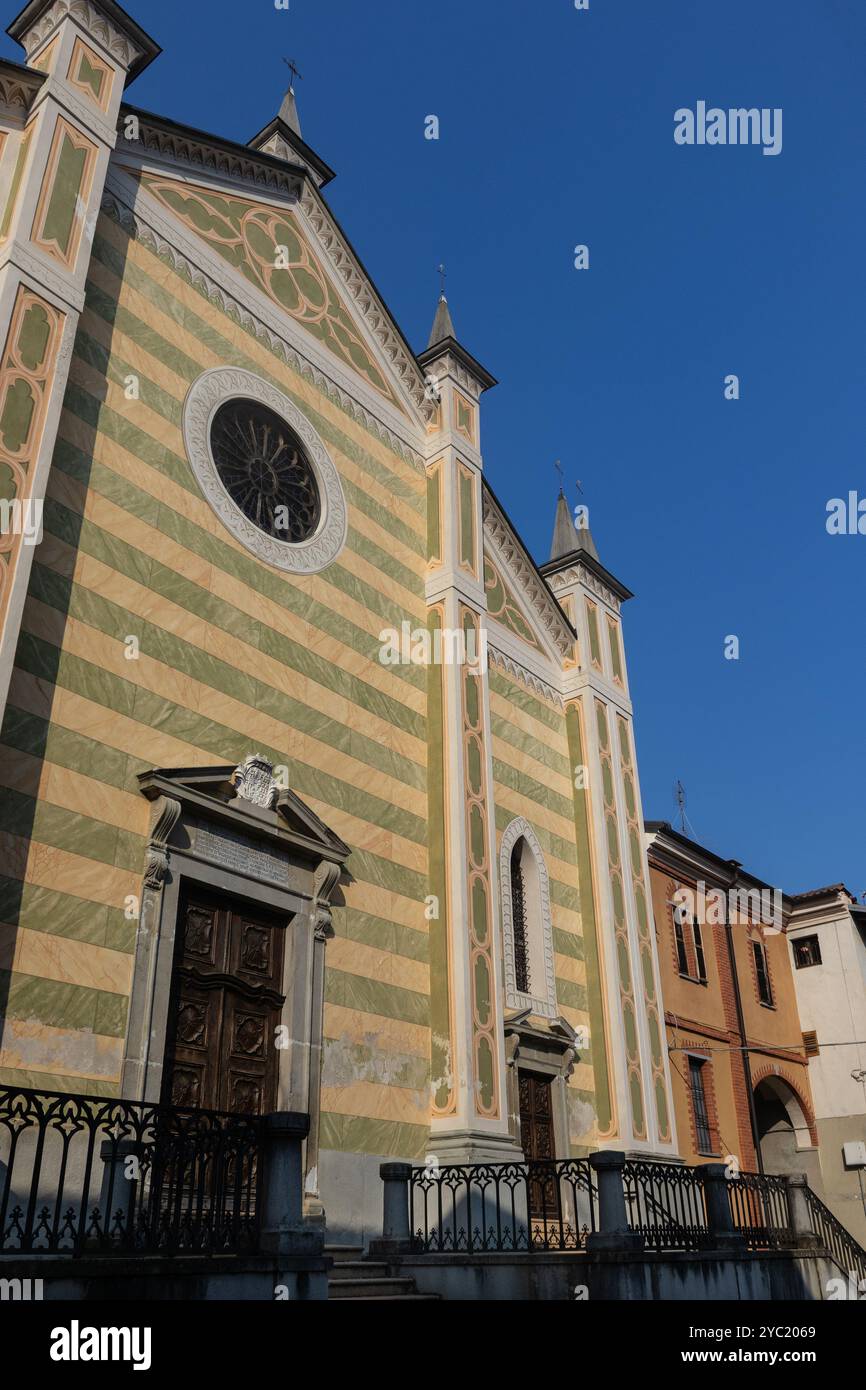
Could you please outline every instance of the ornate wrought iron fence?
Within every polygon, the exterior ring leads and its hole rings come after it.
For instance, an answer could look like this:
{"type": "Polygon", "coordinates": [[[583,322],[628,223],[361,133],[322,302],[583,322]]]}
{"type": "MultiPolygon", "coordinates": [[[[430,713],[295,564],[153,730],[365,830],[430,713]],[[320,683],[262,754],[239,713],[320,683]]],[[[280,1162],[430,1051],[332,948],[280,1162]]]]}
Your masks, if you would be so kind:
{"type": "Polygon", "coordinates": [[[705,1207],[703,1182],[700,1169],[667,1164],[641,1161],[627,1161],[623,1169],[623,1186],[630,1231],[644,1237],[646,1250],[682,1250],[697,1249],[708,1244],[710,1239],[705,1207]]]}
{"type": "Polygon", "coordinates": [[[727,1188],[733,1224],[736,1231],[743,1236],[749,1248],[757,1249],[784,1246],[790,1234],[790,1220],[785,1176],[740,1172],[728,1181],[727,1188]]]}
{"type": "Polygon", "coordinates": [[[862,1281],[866,1281],[866,1251],[838,1220],[810,1188],[806,1186],[805,1194],[810,1213],[813,1231],[829,1251],[833,1259],[844,1274],[853,1274],[860,1288],[862,1281]]]}
{"type": "Polygon", "coordinates": [[[596,1229],[597,1195],[594,1176],[587,1159],[517,1163],[431,1166],[413,1169],[410,1185],[410,1219],[414,1248],[425,1253],[572,1251],[583,1249],[587,1233],[596,1229]]]}
{"type": "Polygon", "coordinates": [[[0,1086],[0,1254],[227,1253],[255,1250],[258,1241],[257,1202],[260,1175],[261,1121],[254,1117],[0,1086]]]}

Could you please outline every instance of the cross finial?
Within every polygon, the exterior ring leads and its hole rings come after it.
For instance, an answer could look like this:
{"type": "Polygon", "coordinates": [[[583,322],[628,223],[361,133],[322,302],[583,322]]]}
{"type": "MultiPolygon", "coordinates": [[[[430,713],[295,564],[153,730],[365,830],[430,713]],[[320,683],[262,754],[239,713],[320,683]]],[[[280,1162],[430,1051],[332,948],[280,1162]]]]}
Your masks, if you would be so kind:
{"type": "Polygon", "coordinates": [[[294,59],[290,60],[284,57],[283,60],[289,69],[292,76],[291,85],[293,90],[295,77],[299,78],[303,81],[303,76],[298,69],[294,59]]]}
{"type": "Polygon", "coordinates": [[[563,495],[563,471],[561,461],[557,459],[554,464],[554,466],[559,475],[560,483],[560,494],[563,495]]]}
{"type": "Polygon", "coordinates": [[[440,294],[443,299],[445,298],[445,281],[447,273],[444,263],[437,267],[440,278],[440,294]]]}

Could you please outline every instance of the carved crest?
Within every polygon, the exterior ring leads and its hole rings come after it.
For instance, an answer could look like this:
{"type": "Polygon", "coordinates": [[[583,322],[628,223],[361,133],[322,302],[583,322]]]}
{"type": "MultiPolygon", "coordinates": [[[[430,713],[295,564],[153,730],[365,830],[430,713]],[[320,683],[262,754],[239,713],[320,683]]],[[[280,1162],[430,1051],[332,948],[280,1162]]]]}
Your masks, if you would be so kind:
{"type": "Polygon", "coordinates": [[[273,764],[257,752],[247,756],[243,763],[236,767],[232,780],[238,796],[251,803],[266,809],[275,808],[280,788],[273,776],[273,764]]]}

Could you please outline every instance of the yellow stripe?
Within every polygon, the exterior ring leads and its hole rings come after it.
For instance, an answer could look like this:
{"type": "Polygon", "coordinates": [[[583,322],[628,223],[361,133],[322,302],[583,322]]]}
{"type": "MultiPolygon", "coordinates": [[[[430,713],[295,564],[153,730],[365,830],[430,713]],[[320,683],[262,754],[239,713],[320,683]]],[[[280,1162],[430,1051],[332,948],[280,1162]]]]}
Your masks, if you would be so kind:
{"type": "Polygon", "coordinates": [[[134,959],[131,955],[87,942],[0,923],[0,960],[4,968],[32,976],[124,995],[128,994],[131,987],[134,959]]]}
{"type": "Polygon", "coordinates": [[[0,832],[0,861],[4,866],[4,873],[13,878],[56,891],[59,885],[75,886],[75,896],[100,904],[122,908],[126,897],[139,893],[142,876],[31,840],[0,832]]]}
{"type": "MultiPolygon", "coordinates": [[[[372,1047],[393,1054],[429,1058],[430,1050],[430,1031],[427,1027],[326,1003],[324,1010],[324,1037],[372,1047]]],[[[328,944],[329,954],[334,942],[328,944]]]]}
{"type": "Polygon", "coordinates": [[[430,989],[429,967],[424,963],[377,949],[345,937],[335,937],[327,946],[327,961],[329,968],[340,970],[429,996],[430,989]]]}
{"type": "Polygon", "coordinates": [[[429,1122],[430,1098],[428,1090],[416,1090],[393,1085],[358,1081],[344,1087],[321,1087],[321,1109],[326,1112],[425,1125],[429,1122]]]}

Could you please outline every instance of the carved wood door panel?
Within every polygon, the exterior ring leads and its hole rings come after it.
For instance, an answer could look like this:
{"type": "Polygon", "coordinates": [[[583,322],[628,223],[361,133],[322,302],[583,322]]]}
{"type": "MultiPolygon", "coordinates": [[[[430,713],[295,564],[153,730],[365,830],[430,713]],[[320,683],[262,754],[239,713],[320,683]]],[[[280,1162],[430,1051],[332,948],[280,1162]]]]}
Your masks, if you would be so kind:
{"type": "MultiPolygon", "coordinates": [[[[555,1145],[551,1079],[534,1073],[518,1070],[521,1136],[525,1159],[531,1164],[535,1161],[555,1159],[555,1145]]],[[[533,1220],[544,1218],[553,1219],[558,1211],[558,1186],[555,1179],[541,1176],[544,1170],[538,1170],[539,1176],[534,1178],[530,1169],[529,1193],[530,1215],[533,1220]]]]}
{"type": "Polygon", "coordinates": [[[182,901],[178,924],[163,1095],[167,1104],[261,1115],[277,1109],[277,1063],[276,1032],[284,999],[282,991],[285,925],[252,911],[197,894],[182,901]]]}

